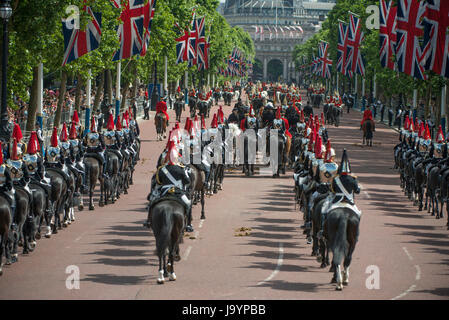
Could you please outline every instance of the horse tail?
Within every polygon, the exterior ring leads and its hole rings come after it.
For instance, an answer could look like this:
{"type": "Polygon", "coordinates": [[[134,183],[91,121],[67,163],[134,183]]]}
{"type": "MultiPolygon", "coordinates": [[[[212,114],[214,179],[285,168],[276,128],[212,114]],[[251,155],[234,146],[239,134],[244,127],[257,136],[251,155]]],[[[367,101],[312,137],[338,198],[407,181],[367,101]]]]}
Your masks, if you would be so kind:
{"type": "MultiPolygon", "coordinates": [[[[348,220],[343,210],[338,210],[340,214],[335,214],[333,219],[335,224],[334,228],[335,234],[333,240],[330,247],[333,253],[333,266],[337,266],[341,264],[346,254],[347,240],[348,220]]],[[[331,222],[331,217],[328,216],[329,222],[331,222]]]]}
{"type": "Polygon", "coordinates": [[[86,183],[90,191],[91,187],[91,164],[88,162],[85,163],[86,179],[86,183]]]}
{"type": "MultiPolygon", "coordinates": [[[[162,257],[165,253],[165,252],[169,245],[170,241],[170,236],[172,231],[173,223],[170,218],[170,214],[168,212],[166,208],[160,208],[161,211],[159,215],[159,224],[156,220],[153,224],[155,226],[159,225],[159,230],[156,231],[156,247],[158,256],[162,257]]],[[[154,211],[159,209],[153,208],[154,211]]],[[[153,216],[155,215],[153,212],[153,216]]]]}

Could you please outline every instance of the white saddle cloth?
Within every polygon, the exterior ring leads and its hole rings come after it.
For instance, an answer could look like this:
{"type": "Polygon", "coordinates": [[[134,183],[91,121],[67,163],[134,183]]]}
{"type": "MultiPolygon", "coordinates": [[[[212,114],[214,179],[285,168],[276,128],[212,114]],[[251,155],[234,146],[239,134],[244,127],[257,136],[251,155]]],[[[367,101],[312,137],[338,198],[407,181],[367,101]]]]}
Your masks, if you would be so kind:
{"type": "Polygon", "coordinates": [[[339,208],[347,208],[353,211],[357,214],[360,219],[362,213],[357,207],[355,204],[353,205],[350,204],[345,202],[339,202],[330,206],[327,212],[329,212],[332,210],[339,208]]]}

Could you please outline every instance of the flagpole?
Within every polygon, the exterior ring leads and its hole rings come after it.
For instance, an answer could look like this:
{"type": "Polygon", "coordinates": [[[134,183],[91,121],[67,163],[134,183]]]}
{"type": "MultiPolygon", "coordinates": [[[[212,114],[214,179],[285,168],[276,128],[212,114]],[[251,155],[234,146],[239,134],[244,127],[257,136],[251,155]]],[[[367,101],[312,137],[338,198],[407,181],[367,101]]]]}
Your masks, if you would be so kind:
{"type": "Polygon", "coordinates": [[[166,55],[165,57],[165,61],[164,78],[164,91],[165,89],[168,93],[168,59],[166,55]]]}
{"type": "Polygon", "coordinates": [[[376,81],[377,79],[377,75],[378,74],[374,73],[373,80],[373,98],[375,102],[377,99],[377,85],[376,81]]]}
{"type": "MultiPolygon", "coordinates": [[[[91,103],[91,69],[88,69],[88,77],[86,85],[86,95],[87,103],[86,101],[85,120],[85,132],[89,132],[86,130],[90,128],[91,103]]],[[[101,128],[97,128],[100,130],[101,130],[101,128]]]]}
{"type": "Polygon", "coordinates": [[[446,124],[446,100],[447,88],[447,84],[446,82],[442,89],[441,94],[441,124],[443,132],[444,133],[446,132],[445,128],[446,124]]]}
{"type": "Polygon", "coordinates": [[[184,88],[185,94],[185,104],[188,104],[188,70],[186,70],[185,73],[184,83],[185,89],[184,88]]]}
{"type": "Polygon", "coordinates": [[[337,70],[336,81],[336,87],[337,93],[341,92],[339,90],[339,73],[337,70]]]}
{"type": "Polygon", "coordinates": [[[121,77],[121,60],[118,60],[117,62],[117,66],[116,85],[116,97],[115,116],[115,123],[117,122],[117,118],[120,112],[120,91],[121,83],[120,85],[121,77]]]}
{"type": "Polygon", "coordinates": [[[43,63],[39,63],[38,70],[38,80],[37,101],[37,109],[36,120],[39,125],[39,126],[42,130],[43,124],[43,63]]]}

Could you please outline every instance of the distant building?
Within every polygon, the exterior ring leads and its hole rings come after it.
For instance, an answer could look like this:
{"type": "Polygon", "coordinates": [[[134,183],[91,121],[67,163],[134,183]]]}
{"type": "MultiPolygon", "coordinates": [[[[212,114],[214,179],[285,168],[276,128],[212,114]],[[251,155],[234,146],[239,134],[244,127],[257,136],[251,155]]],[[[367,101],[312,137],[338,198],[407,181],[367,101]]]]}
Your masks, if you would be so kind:
{"type": "Polygon", "coordinates": [[[336,0],[305,1],[301,0],[226,0],[225,4],[219,4],[221,12],[231,26],[238,26],[249,32],[255,43],[256,59],[254,66],[253,80],[278,81],[280,78],[285,81],[298,81],[298,75],[295,69],[292,55],[295,45],[303,43],[321,29],[321,25],[335,5],[336,0]],[[271,72],[267,73],[270,68],[271,72]]]}

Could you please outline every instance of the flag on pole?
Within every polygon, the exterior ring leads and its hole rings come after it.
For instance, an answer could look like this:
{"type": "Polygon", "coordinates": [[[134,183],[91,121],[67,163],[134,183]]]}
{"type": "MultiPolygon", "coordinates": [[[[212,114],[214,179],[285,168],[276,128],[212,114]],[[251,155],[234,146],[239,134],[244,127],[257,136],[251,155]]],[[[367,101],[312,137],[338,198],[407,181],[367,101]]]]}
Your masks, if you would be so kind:
{"type": "Polygon", "coordinates": [[[365,70],[360,48],[364,35],[361,29],[361,19],[353,13],[350,13],[349,24],[347,39],[347,64],[346,62],[347,73],[351,77],[355,72],[363,76],[365,70]]]}
{"type": "Polygon", "coordinates": [[[392,69],[390,70],[395,70],[395,66],[394,55],[396,54],[395,49],[396,42],[397,38],[396,29],[396,21],[397,7],[393,5],[393,1],[381,0],[380,1],[380,60],[382,67],[392,69]]]}
{"type": "Polygon", "coordinates": [[[145,30],[144,34],[143,45],[142,50],[140,54],[141,56],[145,56],[148,49],[149,44],[151,36],[151,28],[156,6],[156,0],[148,0],[148,3],[144,6],[143,11],[144,9],[144,26],[145,30]]]}
{"type": "Polygon", "coordinates": [[[397,25],[396,30],[397,34],[396,51],[397,66],[399,71],[418,79],[426,80],[427,78],[424,67],[424,55],[421,47],[419,38],[424,35],[422,20],[423,20],[425,12],[425,3],[413,0],[398,0],[397,15],[397,25]]]}
{"type": "Polygon", "coordinates": [[[347,49],[347,39],[348,27],[347,23],[340,21],[339,24],[338,40],[337,49],[337,71],[342,73],[346,75],[346,71],[347,49]]]}
{"type": "Polygon", "coordinates": [[[101,40],[101,13],[94,13],[91,8],[86,6],[82,9],[87,12],[92,18],[87,25],[85,30],[75,29],[72,20],[66,19],[62,21],[63,34],[64,38],[64,54],[62,66],[98,48],[101,40]],[[70,26],[68,22],[72,23],[70,26]]]}
{"type": "Polygon", "coordinates": [[[120,49],[115,52],[113,59],[115,61],[125,59],[141,53],[143,49],[144,27],[144,0],[127,0],[123,7],[120,17],[121,23],[116,31],[119,36],[120,42],[120,49]]]}
{"type": "Polygon", "coordinates": [[[423,53],[426,61],[425,66],[425,70],[431,70],[444,77],[449,78],[449,34],[447,31],[449,27],[449,1],[441,0],[429,0],[426,7],[424,23],[424,38],[423,53]]]}

